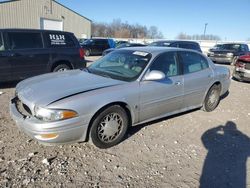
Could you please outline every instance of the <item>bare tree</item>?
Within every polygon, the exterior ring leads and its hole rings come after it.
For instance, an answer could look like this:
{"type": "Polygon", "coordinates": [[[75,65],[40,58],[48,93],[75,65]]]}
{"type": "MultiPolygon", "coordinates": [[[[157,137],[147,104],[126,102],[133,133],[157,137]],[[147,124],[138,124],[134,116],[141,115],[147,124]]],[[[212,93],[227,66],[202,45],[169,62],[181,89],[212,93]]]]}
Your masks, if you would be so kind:
{"type": "Polygon", "coordinates": [[[145,26],[138,24],[130,24],[127,22],[122,22],[121,19],[114,19],[110,24],[106,23],[92,23],[92,36],[95,37],[106,37],[125,38],[143,38],[147,37],[154,38],[163,38],[163,34],[160,32],[156,26],[151,26],[149,29],[145,26]]]}
{"type": "Polygon", "coordinates": [[[177,35],[176,39],[189,40],[221,40],[219,36],[210,34],[208,35],[204,35],[206,36],[202,35],[197,35],[199,34],[192,35],[188,35],[185,33],[181,32],[181,33],[177,35]]]}

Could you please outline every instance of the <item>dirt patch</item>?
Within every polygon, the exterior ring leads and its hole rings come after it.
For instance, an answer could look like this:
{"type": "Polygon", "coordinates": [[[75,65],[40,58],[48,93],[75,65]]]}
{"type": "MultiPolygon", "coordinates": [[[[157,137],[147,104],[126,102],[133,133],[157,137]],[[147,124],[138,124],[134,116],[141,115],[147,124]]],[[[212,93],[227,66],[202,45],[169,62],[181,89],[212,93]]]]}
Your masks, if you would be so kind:
{"type": "Polygon", "coordinates": [[[18,186],[39,187],[74,187],[78,186],[85,187],[199,187],[201,180],[201,187],[211,185],[202,178],[211,176],[210,183],[220,181],[224,187],[240,187],[241,185],[250,186],[250,164],[246,162],[249,155],[250,119],[250,84],[232,81],[229,95],[223,99],[216,110],[210,113],[197,110],[157,121],[152,123],[137,126],[130,129],[127,137],[121,144],[106,150],[101,150],[88,143],[82,143],[67,145],[47,147],[39,144],[18,130],[15,124],[9,116],[9,102],[14,93],[14,85],[0,86],[0,91],[4,92],[0,96],[0,187],[7,187],[18,186]]]}

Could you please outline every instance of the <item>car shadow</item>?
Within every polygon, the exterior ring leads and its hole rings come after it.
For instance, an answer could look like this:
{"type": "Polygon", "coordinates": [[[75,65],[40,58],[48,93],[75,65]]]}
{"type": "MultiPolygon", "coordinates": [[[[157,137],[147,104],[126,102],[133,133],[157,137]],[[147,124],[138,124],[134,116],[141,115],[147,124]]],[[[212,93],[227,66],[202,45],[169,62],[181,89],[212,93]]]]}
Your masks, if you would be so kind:
{"type": "Polygon", "coordinates": [[[2,83],[0,81],[0,89],[6,89],[11,88],[15,88],[16,86],[20,81],[14,81],[10,82],[6,82],[2,83]]]}
{"type": "Polygon", "coordinates": [[[200,188],[214,187],[225,188],[243,188],[247,187],[247,165],[246,167],[248,157],[250,156],[250,138],[237,129],[236,123],[229,121],[224,125],[220,125],[216,127],[212,128],[208,130],[202,135],[201,139],[203,144],[208,151],[203,167],[202,174],[200,178],[200,188]]]}

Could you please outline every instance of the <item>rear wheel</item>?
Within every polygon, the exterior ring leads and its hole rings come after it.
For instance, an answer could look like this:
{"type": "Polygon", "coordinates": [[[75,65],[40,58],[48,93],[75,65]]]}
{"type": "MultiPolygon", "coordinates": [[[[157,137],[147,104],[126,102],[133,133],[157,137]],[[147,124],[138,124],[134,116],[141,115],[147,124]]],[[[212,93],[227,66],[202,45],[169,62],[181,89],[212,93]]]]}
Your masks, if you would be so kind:
{"type": "Polygon", "coordinates": [[[57,65],[53,70],[53,72],[62,72],[68,70],[70,70],[70,67],[68,65],[64,64],[59,64],[61,65],[57,65]]]}
{"type": "Polygon", "coordinates": [[[128,116],[125,110],[121,107],[117,105],[106,108],[94,119],[90,131],[90,138],[94,145],[98,147],[99,148],[108,148],[113,146],[119,143],[123,140],[128,128],[128,116]]]}
{"type": "Polygon", "coordinates": [[[218,85],[213,85],[209,90],[205,98],[205,100],[203,106],[203,110],[207,112],[210,112],[214,110],[218,105],[220,101],[220,86],[218,85]]]}
{"type": "Polygon", "coordinates": [[[90,56],[90,51],[91,50],[87,49],[85,51],[85,56],[90,56]]]}

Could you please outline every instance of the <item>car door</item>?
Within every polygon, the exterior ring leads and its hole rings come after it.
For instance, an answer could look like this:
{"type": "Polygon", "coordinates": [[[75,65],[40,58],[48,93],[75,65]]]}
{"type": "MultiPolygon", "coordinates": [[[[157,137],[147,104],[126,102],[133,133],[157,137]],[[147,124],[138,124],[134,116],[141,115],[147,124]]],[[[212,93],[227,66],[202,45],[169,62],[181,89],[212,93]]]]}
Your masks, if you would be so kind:
{"type": "Polygon", "coordinates": [[[1,31],[0,34],[0,82],[2,81],[6,81],[11,80],[11,64],[9,62],[9,54],[7,50],[6,49],[5,43],[3,39],[4,39],[3,33],[1,31]]]}
{"type": "Polygon", "coordinates": [[[186,51],[181,51],[180,53],[179,51],[180,58],[179,58],[183,67],[184,81],[184,108],[191,108],[200,106],[203,102],[204,97],[208,88],[211,84],[213,80],[213,74],[214,74],[207,61],[207,59],[200,54],[198,53],[186,51]]]}
{"type": "Polygon", "coordinates": [[[42,36],[40,32],[29,32],[21,31],[23,32],[16,31],[12,31],[14,32],[8,32],[8,43],[10,55],[9,61],[11,65],[12,71],[12,76],[16,79],[22,79],[40,74],[47,72],[47,65],[49,60],[49,56],[48,51],[45,50],[43,46],[43,41],[42,36]]]}
{"type": "Polygon", "coordinates": [[[158,56],[149,68],[148,71],[157,70],[162,72],[166,75],[165,79],[157,81],[141,81],[140,84],[140,121],[143,121],[168,114],[181,109],[183,101],[183,77],[180,73],[179,64],[176,52],[168,52],[158,56]]]}

